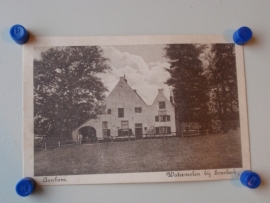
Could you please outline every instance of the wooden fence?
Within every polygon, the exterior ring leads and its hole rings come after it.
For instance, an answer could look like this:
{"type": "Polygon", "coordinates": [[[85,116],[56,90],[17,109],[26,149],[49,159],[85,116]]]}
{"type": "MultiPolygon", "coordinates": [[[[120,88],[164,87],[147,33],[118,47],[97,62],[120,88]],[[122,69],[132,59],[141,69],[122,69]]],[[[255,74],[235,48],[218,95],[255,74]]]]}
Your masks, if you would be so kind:
{"type": "Polygon", "coordinates": [[[46,141],[45,141],[39,144],[34,146],[34,149],[42,149],[46,150],[52,148],[59,148],[72,145],[74,145],[77,143],[74,141],[59,141],[53,144],[49,145],[48,146],[46,141]]]}
{"type": "Polygon", "coordinates": [[[35,143],[34,149],[38,150],[43,149],[45,150],[53,148],[60,148],[72,145],[82,144],[93,143],[114,142],[129,141],[141,140],[148,139],[153,139],[179,137],[184,137],[199,136],[208,135],[210,131],[206,130],[184,130],[180,132],[172,132],[169,134],[144,134],[139,138],[134,135],[118,136],[107,136],[99,138],[93,138],[83,139],[78,142],[71,140],[67,141],[63,141],[51,142],[43,141],[39,143],[35,143]]]}
{"type": "Polygon", "coordinates": [[[208,135],[209,133],[209,131],[207,130],[183,130],[182,133],[183,138],[185,136],[193,136],[208,135]]]}

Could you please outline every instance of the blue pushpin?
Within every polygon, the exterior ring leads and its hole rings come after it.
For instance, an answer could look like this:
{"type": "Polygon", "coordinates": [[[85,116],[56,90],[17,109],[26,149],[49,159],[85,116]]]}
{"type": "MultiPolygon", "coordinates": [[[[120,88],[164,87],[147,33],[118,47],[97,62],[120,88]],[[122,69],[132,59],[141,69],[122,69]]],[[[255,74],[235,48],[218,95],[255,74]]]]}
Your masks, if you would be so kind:
{"type": "Polygon", "coordinates": [[[233,39],[235,43],[239,45],[243,45],[249,41],[252,37],[252,32],[250,28],[246,27],[242,27],[238,29],[233,35],[233,39]]]}
{"type": "Polygon", "coordinates": [[[17,24],[13,26],[12,26],[10,30],[10,35],[13,40],[18,44],[24,44],[28,41],[30,36],[29,33],[22,25],[17,24]]]}
{"type": "Polygon", "coordinates": [[[19,181],[16,186],[16,190],[17,194],[23,197],[25,197],[29,195],[34,192],[35,188],[36,188],[36,184],[34,180],[31,178],[27,177],[25,178],[24,178],[19,181]]]}
{"type": "Polygon", "coordinates": [[[249,170],[247,170],[243,172],[242,173],[240,177],[240,180],[243,185],[248,187],[249,188],[253,189],[257,188],[261,184],[261,180],[259,175],[256,173],[249,170]]]}

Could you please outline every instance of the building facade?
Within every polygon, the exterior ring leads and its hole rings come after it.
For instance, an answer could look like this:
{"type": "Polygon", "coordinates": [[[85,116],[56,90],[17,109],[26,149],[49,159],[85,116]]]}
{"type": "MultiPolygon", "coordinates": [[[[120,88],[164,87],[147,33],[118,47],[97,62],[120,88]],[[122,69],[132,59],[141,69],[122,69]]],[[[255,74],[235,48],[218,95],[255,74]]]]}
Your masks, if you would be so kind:
{"type": "Polygon", "coordinates": [[[105,105],[106,105],[104,114],[99,115],[97,119],[91,119],[87,121],[72,132],[73,140],[78,141],[86,136],[93,137],[100,139],[125,136],[132,136],[140,139],[145,136],[158,135],[169,135],[176,131],[175,122],[175,111],[172,102],[172,97],[169,101],[165,96],[162,89],[158,89],[157,95],[152,105],[147,105],[137,93],[136,90],[132,90],[124,77],[120,77],[119,81],[115,87],[108,96],[105,101],[105,105]]]}

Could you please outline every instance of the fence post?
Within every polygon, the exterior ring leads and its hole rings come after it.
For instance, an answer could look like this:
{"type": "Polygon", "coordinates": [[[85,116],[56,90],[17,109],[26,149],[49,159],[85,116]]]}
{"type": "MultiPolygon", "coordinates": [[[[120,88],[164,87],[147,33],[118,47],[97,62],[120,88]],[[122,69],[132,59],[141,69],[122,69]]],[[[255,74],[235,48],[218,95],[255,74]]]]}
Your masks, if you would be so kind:
{"type": "Polygon", "coordinates": [[[60,142],[61,141],[58,141],[58,147],[59,149],[61,145],[60,142]]]}
{"type": "Polygon", "coordinates": [[[46,142],[45,141],[44,146],[45,150],[47,150],[46,142]]]}

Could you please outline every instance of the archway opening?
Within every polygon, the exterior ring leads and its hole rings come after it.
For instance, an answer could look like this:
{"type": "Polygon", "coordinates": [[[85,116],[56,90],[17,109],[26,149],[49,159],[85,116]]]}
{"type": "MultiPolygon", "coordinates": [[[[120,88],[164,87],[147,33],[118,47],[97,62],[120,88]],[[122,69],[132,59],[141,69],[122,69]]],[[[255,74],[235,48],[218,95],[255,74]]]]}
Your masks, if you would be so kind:
{"type": "Polygon", "coordinates": [[[95,142],[97,138],[96,135],[96,129],[90,126],[85,126],[79,129],[79,135],[81,135],[81,143],[91,142],[95,142]]]}

